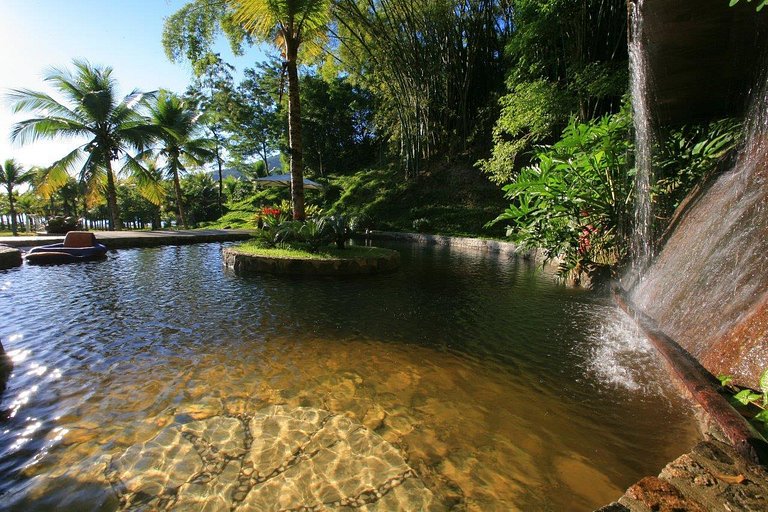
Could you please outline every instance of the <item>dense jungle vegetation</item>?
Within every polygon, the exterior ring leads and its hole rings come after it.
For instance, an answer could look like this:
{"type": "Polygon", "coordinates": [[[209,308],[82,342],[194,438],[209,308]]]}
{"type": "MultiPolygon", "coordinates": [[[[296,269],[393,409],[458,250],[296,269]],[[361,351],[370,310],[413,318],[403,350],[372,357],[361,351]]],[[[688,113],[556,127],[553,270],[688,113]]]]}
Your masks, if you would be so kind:
{"type": "MultiPolygon", "coordinates": [[[[116,96],[111,70],[76,60],[73,71],[59,70],[46,77],[65,97],[61,101],[28,89],[12,93],[14,111],[34,114],[17,125],[12,136],[22,142],[86,132],[90,140],[47,168],[26,170],[10,161],[4,166],[1,229],[19,230],[19,214],[105,219],[113,229],[168,225],[229,228],[261,226],[266,211],[281,210],[299,220],[318,215],[343,215],[361,229],[381,229],[510,238],[526,246],[543,248],[549,256],[563,256],[563,273],[623,262],[627,256],[633,198],[633,149],[628,66],[626,4],[621,0],[298,0],[290,2],[191,0],[166,21],[162,42],[169,60],[192,65],[194,80],[186,91],[116,96]],[[223,35],[237,54],[250,54],[257,43],[266,42],[272,50],[269,58],[239,72],[212,50],[223,35]],[[294,188],[259,188],[255,180],[271,173],[291,173],[294,188]],[[297,186],[305,177],[323,184],[321,191],[297,186]],[[19,195],[17,188],[25,182],[35,185],[19,195]],[[83,108],[75,108],[83,97],[91,98],[83,108]]],[[[684,196],[738,141],[739,123],[725,119],[697,125],[661,127],[668,136],[656,152],[659,233],[684,196]]]]}

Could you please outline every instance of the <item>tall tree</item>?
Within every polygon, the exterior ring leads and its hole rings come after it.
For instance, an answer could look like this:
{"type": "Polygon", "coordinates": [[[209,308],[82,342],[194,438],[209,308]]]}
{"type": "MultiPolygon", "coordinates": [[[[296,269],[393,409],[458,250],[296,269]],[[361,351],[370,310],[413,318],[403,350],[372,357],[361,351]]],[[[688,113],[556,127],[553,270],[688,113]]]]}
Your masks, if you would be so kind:
{"type": "Polygon", "coordinates": [[[29,183],[33,180],[34,172],[30,171],[25,171],[14,159],[7,159],[2,167],[2,173],[0,173],[0,182],[6,189],[8,199],[12,233],[15,236],[17,236],[17,222],[15,205],[14,188],[25,183],[29,183]]]}
{"type": "Polygon", "coordinates": [[[259,65],[255,68],[244,69],[244,78],[233,92],[227,118],[224,124],[230,135],[227,145],[230,155],[241,168],[255,157],[261,158],[265,175],[269,173],[269,156],[279,145],[284,122],[280,114],[279,95],[279,85],[281,70],[279,63],[270,62],[259,65]]]}
{"type": "Polygon", "coordinates": [[[159,143],[157,153],[165,160],[165,165],[162,170],[167,178],[173,181],[180,222],[185,229],[187,225],[183,204],[183,196],[179,178],[180,174],[186,172],[189,166],[201,166],[204,162],[213,158],[216,154],[211,150],[212,140],[197,136],[201,127],[198,123],[201,113],[195,106],[184,101],[178,96],[166,90],[161,90],[155,101],[149,105],[149,113],[152,125],[157,131],[159,143]]]}
{"type": "Polygon", "coordinates": [[[291,191],[295,219],[304,219],[303,171],[298,66],[299,50],[305,53],[320,50],[330,19],[331,0],[227,0],[223,1],[205,0],[193,0],[168,19],[165,24],[163,40],[168,56],[174,61],[185,58],[194,64],[200,62],[208,51],[217,34],[223,31],[229,38],[234,49],[239,51],[242,43],[250,38],[272,42],[280,49],[288,79],[289,121],[289,147],[292,182],[291,191]]]}
{"type": "Polygon", "coordinates": [[[319,47],[324,39],[330,19],[330,0],[236,0],[237,8],[235,17],[252,36],[265,41],[271,40],[280,50],[284,59],[288,80],[289,153],[290,157],[291,191],[294,219],[303,220],[305,216],[303,178],[303,154],[298,67],[299,50],[302,45],[309,51],[319,47]]]}
{"type": "Polygon", "coordinates": [[[410,179],[419,176],[421,162],[437,155],[448,157],[467,151],[484,138],[484,133],[491,124],[497,96],[503,89],[503,81],[506,68],[503,49],[512,30],[510,0],[336,0],[332,30],[340,67],[355,82],[374,92],[378,101],[377,122],[380,134],[385,136],[395,145],[410,179]]]}
{"type": "Polygon", "coordinates": [[[209,133],[214,144],[215,158],[218,174],[218,187],[217,204],[219,216],[223,216],[223,172],[224,158],[223,151],[227,141],[225,125],[231,117],[231,111],[234,104],[233,97],[234,86],[231,73],[235,68],[222,60],[219,54],[209,54],[195,66],[197,78],[185,93],[185,101],[193,101],[199,105],[203,113],[202,123],[209,133]]]}
{"type": "MultiPolygon", "coordinates": [[[[151,142],[154,132],[138,109],[146,94],[136,90],[119,100],[117,93],[117,85],[112,76],[112,67],[93,66],[86,61],[74,60],[75,73],[54,68],[44,78],[64,99],[63,103],[45,93],[24,89],[13,90],[9,96],[14,105],[14,112],[33,112],[37,117],[22,121],[13,126],[11,137],[23,143],[44,139],[72,138],[86,141],[51,166],[48,175],[48,184],[54,188],[65,184],[71,171],[84,161],[79,170],[80,180],[87,184],[91,194],[105,192],[110,216],[110,229],[122,229],[117,201],[116,184],[116,174],[112,165],[122,157],[129,163],[136,163],[128,152],[135,149],[140,151],[151,142]]],[[[133,172],[141,172],[141,166],[132,165],[133,172]]]]}

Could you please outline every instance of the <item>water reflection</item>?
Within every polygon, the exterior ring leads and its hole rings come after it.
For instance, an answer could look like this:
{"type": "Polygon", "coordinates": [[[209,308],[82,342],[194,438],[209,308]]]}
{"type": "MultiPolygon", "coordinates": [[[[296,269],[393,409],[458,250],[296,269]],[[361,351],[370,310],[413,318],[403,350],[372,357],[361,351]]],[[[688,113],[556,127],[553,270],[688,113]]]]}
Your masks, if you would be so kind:
{"type": "Polygon", "coordinates": [[[267,276],[240,278],[221,269],[220,244],[120,251],[101,263],[55,267],[25,267],[4,273],[12,285],[0,295],[0,337],[11,340],[17,366],[5,399],[16,411],[0,436],[0,498],[21,510],[40,509],[59,500],[95,500],[112,509],[121,506],[107,477],[109,462],[163,434],[169,436],[191,421],[218,421],[234,417],[252,417],[269,407],[311,408],[349,417],[396,447],[440,503],[470,510],[587,510],[616,498],[633,480],[657,470],[691,444],[693,425],[672,394],[665,398],[661,374],[648,368],[658,364],[640,341],[615,352],[603,352],[611,342],[595,332],[615,310],[594,296],[561,288],[526,262],[495,255],[461,252],[435,247],[401,246],[403,270],[390,275],[338,280],[267,276]]]}

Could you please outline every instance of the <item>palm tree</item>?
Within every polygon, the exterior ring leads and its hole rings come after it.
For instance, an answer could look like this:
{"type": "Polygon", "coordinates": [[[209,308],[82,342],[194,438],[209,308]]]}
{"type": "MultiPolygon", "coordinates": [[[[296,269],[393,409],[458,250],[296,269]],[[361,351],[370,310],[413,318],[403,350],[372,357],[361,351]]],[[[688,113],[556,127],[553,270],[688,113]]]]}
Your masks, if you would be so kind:
{"type": "MultiPolygon", "coordinates": [[[[45,80],[65,98],[65,102],[60,102],[47,94],[26,89],[13,90],[9,96],[14,105],[14,112],[26,111],[33,112],[37,117],[19,122],[13,127],[11,138],[24,143],[44,139],[74,138],[87,140],[51,166],[48,173],[48,185],[55,189],[66,183],[70,172],[84,160],[79,172],[79,180],[87,184],[90,194],[105,192],[110,216],[110,229],[122,229],[117,201],[116,184],[116,174],[113,170],[113,162],[123,157],[130,163],[136,163],[127,152],[133,149],[141,150],[151,142],[153,131],[137,108],[143,101],[145,94],[135,90],[118,102],[116,81],[112,77],[112,68],[93,66],[86,61],[74,60],[75,74],[54,68],[45,75],[45,80]]],[[[130,169],[140,172],[140,166],[133,165],[130,169]]]]}
{"type": "MultiPolygon", "coordinates": [[[[180,222],[186,228],[187,224],[182,202],[183,198],[179,177],[181,173],[186,172],[188,166],[201,166],[204,162],[212,159],[216,154],[209,149],[212,144],[212,140],[201,137],[196,137],[200,126],[198,122],[201,114],[196,107],[184,101],[177,95],[165,90],[161,90],[155,101],[149,105],[149,114],[152,125],[156,132],[159,145],[156,152],[165,162],[165,166],[160,169],[164,176],[173,181],[180,222]]],[[[144,156],[152,151],[146,151],[144,156]]]]}
{"type": "Polygon", "coordinates": [[[303,172],[303,151],[301,129],[298,69],[298,52],[301,46],[310,51],[315,50],[322,44],[330,18],[330,0],[229,0],[236,8],[235,17],[251,35],[263,40],[272,40],[281,51],[284,59],[288,78],[290,169],[291,173],[291,192],[294,219],[303,220],[305,216],[304,205],[303,172]]]}
{"type": "Polygon", "coordinates": [[[14,188],[25,183],[30,183],[33,179],[34,175],[34,171],[26,171],[17,163],[12,159],[7,159],[1,169],[0,178],[0,182],[6,189],[8,197],[9,209],[11,220],[12,235],[17,236],[17,223],[14,193],[14,188]]]}

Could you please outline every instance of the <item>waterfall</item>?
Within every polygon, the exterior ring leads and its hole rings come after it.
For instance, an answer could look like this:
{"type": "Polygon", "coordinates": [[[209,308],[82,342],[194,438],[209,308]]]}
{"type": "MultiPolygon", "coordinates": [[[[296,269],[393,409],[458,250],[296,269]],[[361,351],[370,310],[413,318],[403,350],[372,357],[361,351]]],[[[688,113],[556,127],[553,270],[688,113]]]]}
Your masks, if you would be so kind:
{"type": "Polygon", "coordinates": [[[768,205],[768,73],[765,66],[756,87],[752,92],[752,103],[746,117],[744,142],[733,168],[721,175],[688,209],[660,252],[632,292],[632,299],[639,307],[656,321],[661,329],[675,339],[713,374],[724,373],[735,375],[737,382],[755,387],[759,373],[768,365],[768,205]]]}
{"type": "Polygon", "coordinates": [[[651,80],[645,43],[645,38],[643,20],[644,0],[634,0],[629,2],[629,41],[630,85],[635,133],[635,205],[634,224],[630,247],[631,266],[627,278],[634,282],[641,278],[653,255],[653,207],[651,197],[651,185],[653,181],[652,154],[653,138],[651,103],[651,80]]]}

